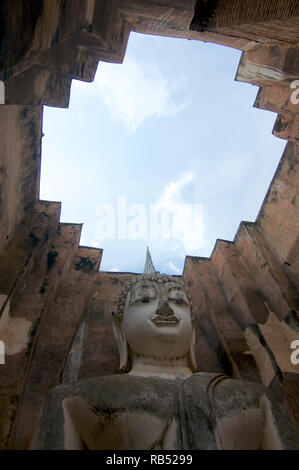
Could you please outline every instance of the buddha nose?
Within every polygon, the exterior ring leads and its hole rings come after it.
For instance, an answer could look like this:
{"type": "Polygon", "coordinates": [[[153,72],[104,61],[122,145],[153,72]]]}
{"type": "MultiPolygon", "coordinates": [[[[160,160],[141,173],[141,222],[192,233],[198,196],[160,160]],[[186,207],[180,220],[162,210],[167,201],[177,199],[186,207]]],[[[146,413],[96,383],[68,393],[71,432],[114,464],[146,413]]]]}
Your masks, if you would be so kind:
{"type": "Polygon", "coordinates": [[[167,301],[163,299],[159,299],[158,308],[156,311],[157,316],[158,315],[165,316],[169,316],[174,314],[174,312],[169,305],[167,301]]]}

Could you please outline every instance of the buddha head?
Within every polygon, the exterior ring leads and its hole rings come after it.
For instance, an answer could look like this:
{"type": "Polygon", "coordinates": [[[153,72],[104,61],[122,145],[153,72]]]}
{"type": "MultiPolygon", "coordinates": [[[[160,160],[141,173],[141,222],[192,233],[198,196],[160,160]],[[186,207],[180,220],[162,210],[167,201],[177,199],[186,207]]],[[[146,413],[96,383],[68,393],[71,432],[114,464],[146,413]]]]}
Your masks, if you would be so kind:
{"type": "Polygon", "coordinates": [[[116,314],[113,315],[113,327],[120,355],[120,371],[128,373],[133,358],[140,357],[146,360],[154,359],[163,363],[185,358],[191,372],[197,370],[194,351],[195,336],[194,319],[190,294],[183,281],[177,277],[161,274],[155,270],[148,249],[144,271],[142,275],[137,276],[124,286],[121,292],[116,314]]]}

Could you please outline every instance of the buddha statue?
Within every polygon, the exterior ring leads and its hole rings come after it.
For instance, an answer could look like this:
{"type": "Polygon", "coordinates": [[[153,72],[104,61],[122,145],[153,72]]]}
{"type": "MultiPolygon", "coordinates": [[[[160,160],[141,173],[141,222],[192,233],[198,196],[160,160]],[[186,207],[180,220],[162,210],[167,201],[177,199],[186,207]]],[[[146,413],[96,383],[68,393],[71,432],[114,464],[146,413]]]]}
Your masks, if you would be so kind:
{"type": "Polygon", "coordinates": [[[82,380],[74,384],[60,385],[51,391],[45,401],[33,447],[37,449],[157,450],[246,449],[299,449],[299,443],[290,423],[268,389],[261,384],[235,379],[222,374],[197,371],[194,349],[195,339],[193,309],[189,292],[181,279],[156,272],[148,250],[144,272],[124,286],[116,311],[113,315],[113,327],[119,351],[120,361],[120,374],[82,380]]]}

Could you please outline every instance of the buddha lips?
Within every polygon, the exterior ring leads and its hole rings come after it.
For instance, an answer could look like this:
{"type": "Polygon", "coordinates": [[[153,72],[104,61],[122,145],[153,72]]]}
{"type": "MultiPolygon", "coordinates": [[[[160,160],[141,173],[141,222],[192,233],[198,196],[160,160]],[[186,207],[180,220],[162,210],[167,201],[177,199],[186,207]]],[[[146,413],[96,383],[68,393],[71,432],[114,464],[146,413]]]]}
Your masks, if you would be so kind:
{"type": "Polygon", "coordinates": [[[179,322],[180,320],[176,317],[174,315],[168,316],[156,315],[150,320],[158,326],[176,326],[179,322]]]}

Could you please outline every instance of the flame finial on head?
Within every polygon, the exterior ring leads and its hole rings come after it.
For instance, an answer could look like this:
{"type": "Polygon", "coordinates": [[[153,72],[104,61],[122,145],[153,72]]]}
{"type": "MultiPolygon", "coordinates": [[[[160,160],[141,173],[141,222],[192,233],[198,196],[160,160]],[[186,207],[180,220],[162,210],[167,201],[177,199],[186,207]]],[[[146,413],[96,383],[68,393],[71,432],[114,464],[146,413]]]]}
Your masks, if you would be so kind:
{"type": "Polygon", "coordinates": [[[156,273],[156,270],[153,264],[150,252],[148,247],[147,246],[146,255],[146,259],[143,274],[152,274],[156,273]]]}

